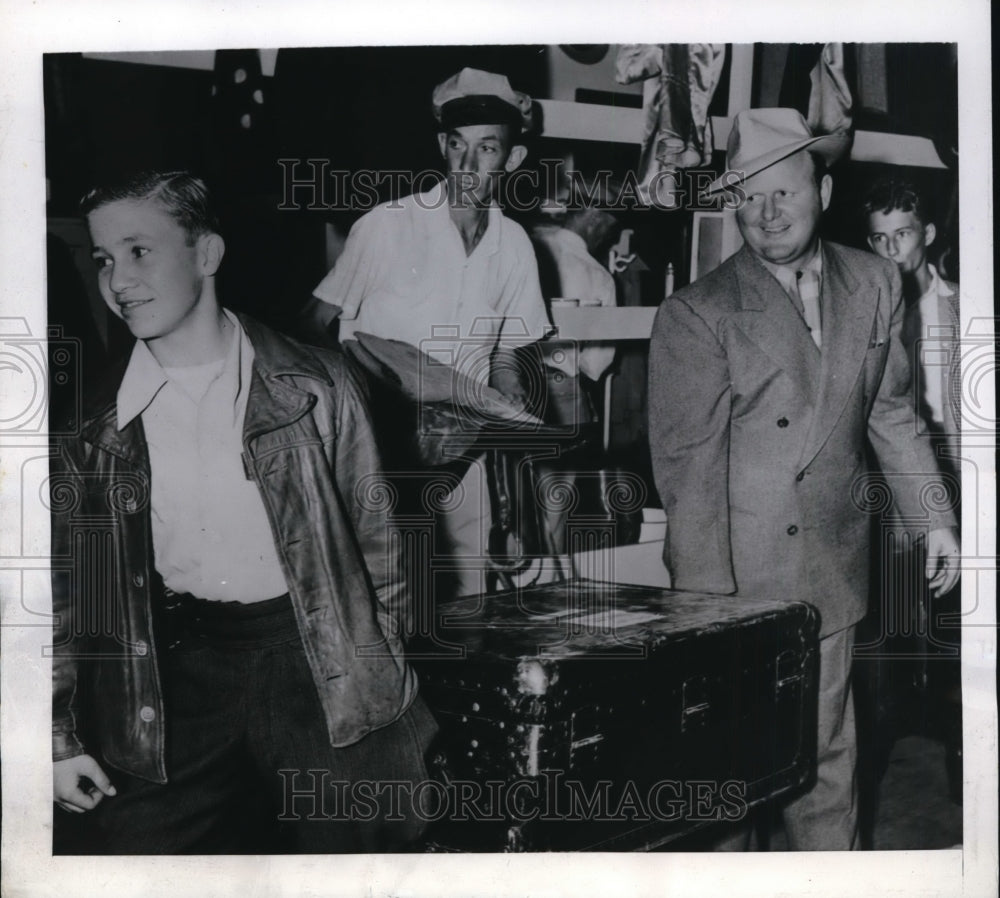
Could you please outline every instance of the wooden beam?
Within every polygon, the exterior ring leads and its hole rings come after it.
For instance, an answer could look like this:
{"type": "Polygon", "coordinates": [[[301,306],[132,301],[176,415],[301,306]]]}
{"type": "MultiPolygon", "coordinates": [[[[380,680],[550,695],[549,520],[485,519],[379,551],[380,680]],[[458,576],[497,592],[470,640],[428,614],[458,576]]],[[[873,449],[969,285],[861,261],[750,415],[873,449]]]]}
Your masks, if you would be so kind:
{"type": "Polygon", "coordinates": [[[851,161],[888,163],[896,165],[935,168],[942,169],[946,167],[940,158],[932,141],[927,138],[915,136],[865,131],[856,132],[851,154],[851,161]]]}
{"type": "MultiPolygon", "coordinates": [[[[644,110],[567,101],[537,100],[542,109],[543,123],[542,137],[638,144],[641,140],[645,115],[644,110]]],[[[924,137],[867,131],[857,131],[855,137],[850,159],[859,162],[877,162],[916,167],[945,168],[937,153],[932,141],[924,137]]],[[[725,150],[732,121],[732,117],[712,117],[714,149],[725,150]]]]}
{"type": "Polygon", "coordinates": [[[553,100],[539,99],[538,103],[542,111],[542,137],[640,144],[645,113],[640,109],[553,100]]]}

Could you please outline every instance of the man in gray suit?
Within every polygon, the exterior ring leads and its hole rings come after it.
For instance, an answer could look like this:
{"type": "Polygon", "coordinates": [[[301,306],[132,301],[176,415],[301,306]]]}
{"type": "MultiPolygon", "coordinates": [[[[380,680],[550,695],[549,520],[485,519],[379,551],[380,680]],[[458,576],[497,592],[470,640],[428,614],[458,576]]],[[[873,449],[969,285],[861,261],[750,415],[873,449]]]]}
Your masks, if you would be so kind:
{"type": "Polygon", "coordinates": [[[937,468],[930,447],[915,422],[908,361],[899,337],[903,316],[900,273],[882,258],[819,240],[818,226],[833,190],[826,166],[847,148],[846,134],[814,136],[798,112],[788,109],[756,109],[737,115],[728,142],[728,170],[708,191],[729,190],[745,246],[716,270],[663,301],[650,337],[649,428],[654,475],[669,521],[663,556],[675,588],[767,599],[808,600],[821,616],[817,783],[784,807],[785,830],[791,850],[833,850],[858,848],[856,744],[850,675],[854,628],[866,611],[873,497],[892,500],[901,515],[921,523],[927,535],[927,571],[933,595],[948,591],[957,578],[959,548],[950,504],[934,489],[937,468]],[[866,469],[866,447],[872,448],[885,480],[875,481],[866,469]]]}

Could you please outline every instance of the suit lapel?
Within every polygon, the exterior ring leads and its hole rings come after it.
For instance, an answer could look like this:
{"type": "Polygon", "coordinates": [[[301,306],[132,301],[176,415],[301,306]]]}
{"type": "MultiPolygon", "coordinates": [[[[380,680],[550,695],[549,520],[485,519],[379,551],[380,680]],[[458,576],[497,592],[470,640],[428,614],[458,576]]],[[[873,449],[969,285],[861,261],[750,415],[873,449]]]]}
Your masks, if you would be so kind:
{"type": "Polygon", "coordinates": [[[866,356],[879,301],[888,301],[888,297],[880,297],[870,288],[863,288],[843,262],[836,249],[824,243],[821,303],[823,345],[821,354],[819,397],[802,458],[802,464],[808,463],[820,451],[839,420],[866,356]]]}
{"type": "Polygon", "coordinates": [[[820,381],[820,353],[811,338],[807,327],[787,294],[775,278],[744,247],[735,257],[741,309],[737,317],[737,325],[752,340],[801,388],[804,398],[812,405],[815,401],[820,381]]]}

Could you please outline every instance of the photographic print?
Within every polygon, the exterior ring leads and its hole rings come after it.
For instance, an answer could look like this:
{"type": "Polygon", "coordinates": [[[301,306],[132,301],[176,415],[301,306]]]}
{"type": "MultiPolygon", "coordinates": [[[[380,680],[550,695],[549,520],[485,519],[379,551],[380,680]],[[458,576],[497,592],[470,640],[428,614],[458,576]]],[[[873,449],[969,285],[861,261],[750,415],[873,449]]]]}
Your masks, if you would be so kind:
{"type": "Polygon", "coordinates": [[[3,78],[30,100],[13,103],[3,179],[19,188],[3,211],[4,247],[4,817],[5,891],[34,896],[66,882],[80,895],[117,881],[126,893],[559,894],[588,890],[840,894],[849,876],[916,894],[987,894],[996,887],[994,340],[989,213],[970,173],[992,182],[985,10],[970,2],[942,29],[920,7],[906,29],[878,20],[848,36],[824,15],[800,30],[762,26],[748,10],[671,29],[666,15],[607,28],[458,27],[444,39],[428,22],[401,37],[402,18],[309,28],[273,14],[205,13],[203,34],[172,25],[158,41],[133,36],[37,29],[51,12],[24,16],[26,43],[3,78]]]}

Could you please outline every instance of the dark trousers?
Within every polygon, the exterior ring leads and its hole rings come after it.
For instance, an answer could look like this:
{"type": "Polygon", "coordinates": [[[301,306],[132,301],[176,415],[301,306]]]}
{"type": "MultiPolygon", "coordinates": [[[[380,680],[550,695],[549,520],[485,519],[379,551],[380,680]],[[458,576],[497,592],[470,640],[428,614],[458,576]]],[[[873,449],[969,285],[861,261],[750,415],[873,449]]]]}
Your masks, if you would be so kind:
{"type": "Polygon", "coordinates": [[[960,642],[961,612],[961,581],[950,593],[934,598],[930,596],[925,573],[926,553],[923,543],[912,545],[906,536],[895,534],[876,558],[872,608],[859,628],[859,639],[855,654],[855,668],[860,685],[859,724],[863,739],[864,826],[866,834],[872,830],[877,809],[878,787],[888,767],[890,755],[897,739],[916,733],[944,741],[951,798],[959,804],[962,799],[962,723],[960,642]]]}
{"type": "Polygon", "coordinates": [[[161,679],[165,692],[167,784],[155,784],[105,767],[118,793],[78,819],[83,838],[74,853],[139,854],[220,853],[331,853],[405,850],[421,833],[425,825],[407,800],[395,799],[385,783],[416,783],[427,778],[423,757],[437,726],[419,697],[399,720],[342,749],[330,746],[324,716],[288,597],[248,605],[170,598],[173,608],[160,620],[157,632],[161,679]],[[371,783],[358,799],[358,786],[371,783]]]}

